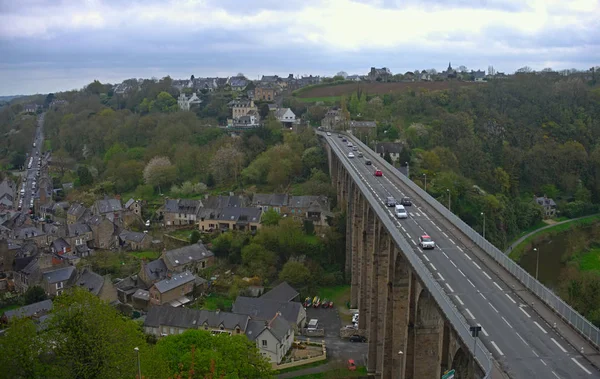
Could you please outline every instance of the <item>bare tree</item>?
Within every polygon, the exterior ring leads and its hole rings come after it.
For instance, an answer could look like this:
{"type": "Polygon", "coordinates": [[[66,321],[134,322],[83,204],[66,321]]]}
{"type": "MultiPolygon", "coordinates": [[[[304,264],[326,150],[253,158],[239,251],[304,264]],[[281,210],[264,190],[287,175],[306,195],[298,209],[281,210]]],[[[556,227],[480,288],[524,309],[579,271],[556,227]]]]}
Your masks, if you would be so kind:
{"type": "Polygon", "coordinates": [[[176,167],[172,165],[168,157],[158,156],[151,159],[144,169],[143,176],[146,183],[158,187],[160,194],[161,190],[161,185],[166,185],[172,183],[176,178],[177,174],[176,167]]]}
{"type": "Polygon", "coordinates": [[[239,173],[240,173],[244,159],[243,153],[236,147],[230,144],[222,147],[217,151],[210,164],[210,168],[214,178],[220,184],[227,183],[232,177],[236,183],[237,182],[239,173]]]}
{"type": "Polygon", "coordinates": [[[520,68],[515,72],[520,73],[530,73],[534,71],[528,66],[525,66],[520,68]]]}
{"type": "Polygon", "coordinates": [[[345,79],[347,78],[348,74],[348,73],[344,71],[342,71],[338,72],[335,76],[340,76],[344,78],[345,79]]]}
{"type": "Polygon", "coordinates": [[[491,65],[489,65],[488,68],[488,75],[493,76],[497,73],[496,72],[493,66],[491,65]]]}
{"type": "Polygon", "coordinates": [[[458,67],[458,71],[462,73],[466,73],[468,70],[466,66],[462,65],[458,67]]]}

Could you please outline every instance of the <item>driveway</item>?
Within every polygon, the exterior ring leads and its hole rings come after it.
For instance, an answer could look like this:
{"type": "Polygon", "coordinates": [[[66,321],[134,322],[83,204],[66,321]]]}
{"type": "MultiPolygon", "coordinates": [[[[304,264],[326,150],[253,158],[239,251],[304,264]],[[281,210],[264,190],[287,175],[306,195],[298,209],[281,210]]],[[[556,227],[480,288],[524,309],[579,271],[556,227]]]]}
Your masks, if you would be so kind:
{"type": "MultiPolygon", "coordinates": [[[[349,359],[354,359],[358,366],[362,366],[366,365],[366,360],[368,349],[368,343],[354,343],[340,337],[339,332],[342,325],[337,308],[307,308],[307,320],[314,319],[319,319],[319,327],[325,329],[325,337],[310,338],[313,340],[324,340],[327,348],[327,354],[331,361],[345,362],[349,359]]],[[[298,336],[298,339],[306,339],[302,336],[298,336]]]]}

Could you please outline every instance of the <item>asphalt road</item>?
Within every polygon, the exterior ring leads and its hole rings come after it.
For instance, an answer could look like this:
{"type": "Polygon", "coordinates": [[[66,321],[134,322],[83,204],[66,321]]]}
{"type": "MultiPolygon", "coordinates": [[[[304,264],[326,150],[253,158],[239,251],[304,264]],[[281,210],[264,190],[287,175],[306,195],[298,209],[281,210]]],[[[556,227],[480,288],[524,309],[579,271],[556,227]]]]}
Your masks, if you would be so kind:
{"type": "Polygon", "coordinates": [[[42,168],[38,166],[38,162],[42,157],[41,152],[43,141],[43,130],[44,114],[41,114],[38,119],[38,126],[36,129],[31,150],[26,159],[25,167],[27,171],[25,177],[25,191],[23,196],[19,197],[23,199],[22,208],[23,210],[31,208],[31,200],[35,197],[34,193],[38,190],[37,182],[35,187],[32,185],[38,180],[37,171],[42,168]],[[31,168],[27,168],[30,160],[33,157],[31,168]],[[33,143],[35,143],[35,147],[33,147],[33,143]]]}
{"type": "Polygon", "coordinates": [[[394,208],[385,207],[385,199],[390,196],[399,201],[405,194],[401,184],[385,167],[365,166],[365,159],[370,159],[376,164],[371,151],[363,152],[366,158],[347,158],[351,150],[335,133],[328,138],[339,155],[348,161],[395,223],[403,235],[413,246],[414,251],[437,279],[464,317],[471,323],[481,325],[483,329],[480,339],[509,376],[515,378],[600,378],[600,373],[591,365],[541,318],[520,301],[519,297],[465,245],[461,241],[453,240],[452,235],[439,220],[430,217],[423,206],[413,199],[413,206],[407,207],[409,219],[397,220],[393,213],[394,208]],[[436,243],[436,249],[423,252],[418,245],[418,237],[427,233],[436,243]],[[383,177],[374,177],[375,168],[383,170],[383,177]]]}

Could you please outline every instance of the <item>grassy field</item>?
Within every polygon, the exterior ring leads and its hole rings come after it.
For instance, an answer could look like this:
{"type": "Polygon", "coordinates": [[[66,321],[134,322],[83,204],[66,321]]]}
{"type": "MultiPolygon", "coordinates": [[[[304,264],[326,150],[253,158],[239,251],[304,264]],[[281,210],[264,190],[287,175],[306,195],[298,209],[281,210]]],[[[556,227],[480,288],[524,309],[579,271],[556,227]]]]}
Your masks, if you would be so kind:
{"type": "Polygon", "coordinates": [[[160,257],[160,252],[154,251],[136,251],[138,252],[134,252],[128,253],[131,255],[138,258],[139,259],[145,258],[149,260],[153,260],[158,259],[159,255],[160,257]]]}
{"type": "Polygon", "coordinates": [[[531,227],[525,230],[515,237],[513,240],[509,241],[508,246],[509,246],[523,236],[543,227],[547,226],[548,224],[543,221],[540,221],[531,227]]]}
{"type": "Polygon", "coordinates": [[[219,309],[223,310],[227,309],[231,309],[233,303],[232,299],[226,296],[217,294],[212,294],[209,296],[205,297],[203,302],[202,309],[211,310],[215,310],[219,309]]]}
{"type": "Polygon", "coordinates": [[[300,366],[292,367],[287,369],[279,370],[275,370],[274,375],[292,372],[309,368],[316,367],[329,363],[329,359],[324,359],[324,360],[300,366]]]}
{"type": "Polygon", "coordinates": [[[188,241],[189,242],[190,237],[193,230],[178,230],[171,232],[168,234],[176,238],[188,241]]]}
{"type": "Polygon", "coordinates": [[[579,269],[582,271],[600,271],[600,248],[594,248],[582,255],[579,259],[579,269]]]}
{"type": "Polygon", "coordinates": [[[359,366],[356,371],[350,371],[346,368],[335,369],[327,372],[305,375],[294,377],[296,379],[314,379],[337,378],[350,378],[363,376],[367,374],[367,369],[363,366],[359,366]]]}
{"type": "Polygon", "coordinates": [[[327,96],[325,97],[308,97],[310,98],[299,97],[298,99],[303,102],[307,103],[311,103],[322,102],[326,104],[330,104],[332,105],[339,102],[341,98],[341,96],[327,96]]]}
{"type": "Polygon", "coordinates": [[[327,299],[334,302],[334,304],[338,310],[341,319],[343,324],[350,324],[352,316],[349,311],[348,307],[346,305],[348,301],[350,301],[351,292],[351,287],[348,285],[338,285],[340,286],[326,287],[322,287],[317,291],[317,295],[322,299],[327,299]]]}
{"type": "Polygon", "coordinates": [[[568,223],[560,224],[540,231],[527,238],[513,249],[508,256],[515,261],[519,261],[524,252],[532,248],[532,243],[539,239],[576,228],[583,226],[590,225],[600,221],[600,214],[596,214],[568,223]]]}

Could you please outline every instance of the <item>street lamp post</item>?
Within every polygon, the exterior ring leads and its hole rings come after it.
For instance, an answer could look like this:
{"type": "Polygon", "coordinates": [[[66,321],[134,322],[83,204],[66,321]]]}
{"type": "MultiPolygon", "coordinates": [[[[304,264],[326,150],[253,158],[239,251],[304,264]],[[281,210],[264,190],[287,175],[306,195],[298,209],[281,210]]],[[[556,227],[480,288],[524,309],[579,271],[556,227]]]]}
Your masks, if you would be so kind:
{"type": "Polygon", "coordinates": [[[409,164],[408,162],[404,162],[406,163],[407,171],[407,178],[410,179],[409,170],[409,164]]]}
{"type": "Polygon", "coordinates": [[[536,253],[536,273],[535,277],[537,281],[538,278],[539,270],[539,250],[536,248],[534,248],[534,250],[536,253]]]}
{"type": "Polygon", "coordinates": [[[141,379],[142,379],[141,371],[141,367],[140,356],[139,349],[140,348],[136,347],[133,349],[135,350],[137,354],[138,372],[138,378],[141,379]]]}
{"type": "Polygon", "coordinates": [[[485,223],[486,219],[485,214],[484,212],[481,212],[481,214],[483,217],[483,237],[485,240],[485,223]]]}
{"type": "Polygon", "coordinates": [[[427,191],[427,178],[426,173],[423,173],[424,179],[424,187],[426,193],[427,191]]]}
{"type": "Polygon", "coordinates": [[[451,194],[449,189],[447,189],[448,197],[448,210],[451,211],[451,194]]]}

